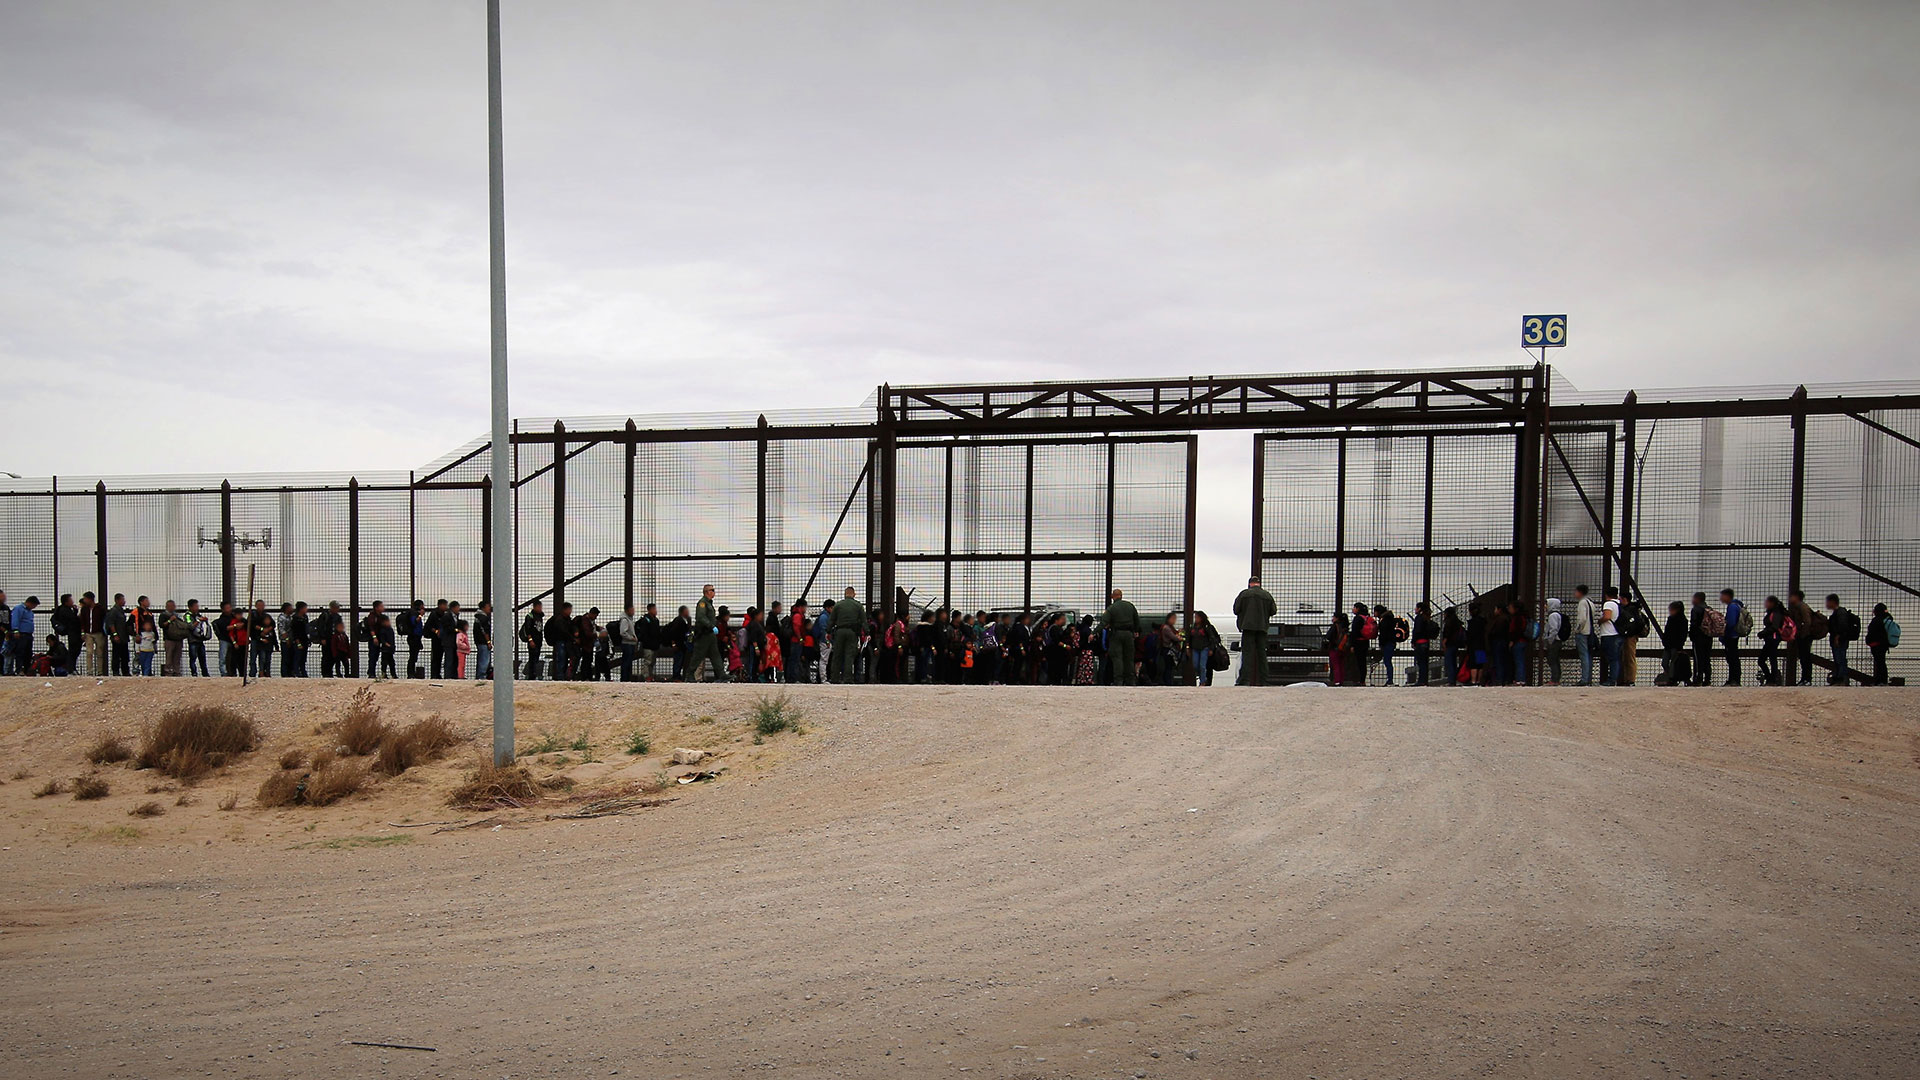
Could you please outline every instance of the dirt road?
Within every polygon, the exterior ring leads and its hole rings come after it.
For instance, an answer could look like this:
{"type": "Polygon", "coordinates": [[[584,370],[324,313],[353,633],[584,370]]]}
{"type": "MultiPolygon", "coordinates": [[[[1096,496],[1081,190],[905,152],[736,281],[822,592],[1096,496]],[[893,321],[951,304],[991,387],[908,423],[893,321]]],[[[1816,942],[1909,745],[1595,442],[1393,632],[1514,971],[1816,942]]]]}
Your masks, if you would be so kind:
{"type": "MultiPolygon", "coordinates": [[[[680,1076],[1323,1077],[1913,1077],[1920,1068],[1920,695],[1901,690],[1341,691],[801,688],[806,731],[754,746],[729,725],[752,698],[745,688],[529,687],[527,700],[612,728],[640,716],[676,737],[708,718],[737,767],[660,808],[629,816],[438,833],[383,824],[437,813],[434,776],[328,809],[181,808],[135,834],[65,814],[125,815],[132,793],[93,804],[30,797],[31,777],[0,787],[0,1041],[6,1076],[680,1076]],[[433,1053],[345,1045],[352,1040],[434,1046],[433,1053]]],[[[125,724],[150,686],[0,690],[0,774],[74,768],[89,708],[125,724]]],[[[238,700],[276,718],[267,747],[308,730],[310,702],[345,689],[277,686],[238,700]]],[[[479,731],[483,691],[395,689],[393,709],[438,708],[479,731]]]]}

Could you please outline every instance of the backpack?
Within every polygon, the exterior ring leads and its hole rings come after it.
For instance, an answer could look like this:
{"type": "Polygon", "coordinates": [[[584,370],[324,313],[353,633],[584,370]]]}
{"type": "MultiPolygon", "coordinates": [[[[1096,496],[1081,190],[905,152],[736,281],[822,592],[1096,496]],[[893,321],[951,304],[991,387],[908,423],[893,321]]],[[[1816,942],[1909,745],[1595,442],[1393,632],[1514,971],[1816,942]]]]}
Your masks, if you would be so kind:
{"type": "Polygon", "coordinates": [[[1857,615],[1844,607],[1836,609],[1829,621],[1834,640],[1843,643],[1851,643],[1859,638],[1861,630],[1860,621],[1857,615]]]}
{"type": "Polygon", "coordinates": [[[213,626],[208,620],[201,618],[194,621],[191,628],[192,639],[204,642],[213,639],[213,626]]]}
{"type": "Polygon", "coordinates": [[[1790,616],[1784,616],[1781,621],[1776,635],[1780,641],[1790,643],[1796,641],[1799,635],[1799,628],[1797,622],[1790,616]]]}
{"type": "Polygon", "coordinates": [[[1365,616],[1362,621],[1359,633],[1364,640],[1374,640],[1378,632],[1377,621],[1371,616],[1365,616]]]}
{"type": "Polygon", "coordinates": [[[1752,635],[1754,627],[1753,615],[1750,608],[1743,604],[1735,625],[1735,637],[1743,639],[1752,635]]]}
{"type": "Polygon", "coordinates": [[[1886,644],[1888,648],[1896,647],[1900,644],[1901,634],[1901,627],[1890,615],[1885,621],[1886,644]]]}
{"type": "Polygon", "coordinates": [[[1709,607],[1704,611],[1701,621],[1701,629],[1704,634],[1712,638],[1722,637],[1726,634],[1727,626],[1725,614],[1720,610],[1709,607]]]}
{"type": "Polygon", "coordinates": [[[1571,620],[1564,611],[1557,613],[1560,617],[1555,640],[1563,642],[1569,640],[1571,636],[1571,620]]]}
{"type": "Polygon", "coordinates": [[[1816,640],[1827,636],[1831,628],[1829,617],[1821,612],[1814,611],[1805,629],[1807,637],[1816,640]]]}
{"type": "Polygon", "coordinates": [[[1644,610],[1639,604],[1633,604],[1624,609],[1622,631],[1625,636],[1638,639],[1646,637],[1649,633],[1651,628],[1644,610]]]}
{"type": "Polygon", "coordinates": [[[1394,641],[1399,642],[1406,642],[1410,636],[1410,626],[1405,618],[1396,617],[1394,621],[1394,641]]]}

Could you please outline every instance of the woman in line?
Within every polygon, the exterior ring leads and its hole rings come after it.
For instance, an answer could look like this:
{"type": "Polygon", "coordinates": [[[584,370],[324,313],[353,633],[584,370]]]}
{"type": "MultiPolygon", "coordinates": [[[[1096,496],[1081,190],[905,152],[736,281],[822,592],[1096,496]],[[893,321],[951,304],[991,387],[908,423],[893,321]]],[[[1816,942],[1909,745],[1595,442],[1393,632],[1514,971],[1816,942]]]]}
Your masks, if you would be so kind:
{"type": "Polygon", "coordinates": [[[1223,647],[1219,634],[1204,611],[1196,611],[1193,622],[1189,625],[1186,635],[1187,647],[1198,685],[1210,687],[1213,683],[1212,657],[1223,647]]]}
{"type": "Polygon", "coordinates": [[[1349,654],[1347,639],[1350,632],[1350,625],[1346,613],[1336,611],[1333,616],[1322,642],[1322,648],[1329,658],[1329,685],[1339,687],[1347,684],[1347,661],[1349,654]]]}
{"type": "Polygon", "coordinates": [[[1760,633],[1762,648],[1758,664],[1759,679],[1762,685],[1777,685],[1780,681],[1778,656],[1779,646],[1789,618],[1787,611],[1777,596],[1770,595],[1765,600],[1760,633]]]}

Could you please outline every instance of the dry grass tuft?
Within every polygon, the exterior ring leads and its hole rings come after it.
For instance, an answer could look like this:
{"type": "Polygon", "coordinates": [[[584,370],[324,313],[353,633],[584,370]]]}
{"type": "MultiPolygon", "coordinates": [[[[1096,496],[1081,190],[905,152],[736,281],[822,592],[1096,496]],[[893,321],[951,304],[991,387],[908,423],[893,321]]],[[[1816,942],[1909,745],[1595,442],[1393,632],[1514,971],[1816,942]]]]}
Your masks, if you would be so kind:
{"type": "Polygon", "coordinates": [[[277,807],[293,805],[325,806],[363,790],[368,780],[368,771],[364,765],[348,761],[332,761],[323,768],[302,773],[286,770],[275,772],[264,781],[256,795],[256,805],[263,807],[277,807]]]}
{"type": "Polygon", "coordinates": [[[360,764],[343,761],[336,761],[308,776],[302,801],[308,805],[321,806],[328,805],[362,790],[368,782],[368,770],[360,764]]]}
{"type": "Polygon", "coordinates": [[[539,781],[541,787],[546,790],[555,792],[570,791],[576,786],[576,782],[573,778],[560,774],[556,774],[544,778],[539,781]]]}
{"type": "Polygon", "coordinates": [[[121,763],[134,757],[133,751],[119,735],[109,735],[103,737],[87,750],[85,754],[86,760],[97,765],[121,763]]]}
{"type": "Polygon", "coordinates": [[[186,807],[194,805],[197,803],[196,797],[190,793],[182,793],[176,800],[174,805],[177,807],[186,807]]]}
{"type": "Polygon", "coordinates": [[[16,770],[11,776],[12,781],[18,781],[28,779],[31,775],[30,771],[23,767],[16,770]]]}
{"type": "Polygon", "coordinates": [[[237,808],[240,795],[236,792],[229,792],[223,795],[218,805],[218,809],[222,811],[231,811],[237,808]]]}
{"type": "Polygon", "coordinates": [[[49,780],[40,788],[34,792],[34,798],[48,797],[65,793],[67,789],[64,781],[55,778],[49,780]]]}
{"type": "Polygon", "coordinates": [[[279,767],[284,770],[292,770],[300,768],[306,761],[306,754],[299,748],[291,748],[283,752],[279,760],[279,767]]]}
{"type": "Polygon", "coordinates": [[[462,741],[452,724],[439,714],[434,714],[403,729],[390,730],[380,745],[374,770],[388,776],[397,776],[412,767],[439,759],[451,747],[462,741]]]}
{"type": "Polygon", "coordinates": [[[374,752],[391,732],[391,727],[381,719],[381,708],[375,701],[371,688],[363,686],[354,693],[340,722],[340,742],[351,756],[363,756],[374,752]]]}
{"type": "Polygon", "coordinates": [[[455,789],[449,800],[450,805],[470,809],[493,809],[525,807],[542,799],[542,789],[528,770],[518,765],[500,766],[484,762],[469,773],[465,781],[455,789]]]}
{"type": "Polygon", "coordinates": [[[314,771],[323,770],[337,760],[337,755],[331,750],[322,750],[314,754],[308,768],[314,771]]]}
{"type": "Polygon", "coordinates": [[[156,769],[170,776],[189,782],[226,763],[229,757],[252,750],[258,742],[253,722],[227,706],[191,705],[168,708],[149,726],[137,759],[137,767],[156,769]]]}
{"type": "Polygon", "coordinates": [[[95,800],[103,798],[110,794],[110,785],[106,779],[96,776],[89,776],[74,779],[73,792],[75,800],[95,800]]]}
{"type": "Polygon", "coordinates": [[[165,811],[161,804],[155,801],[149,801],[132,808],[129,812],[130,816],[145,818],[157,817],[163,815],[165,811]]]}

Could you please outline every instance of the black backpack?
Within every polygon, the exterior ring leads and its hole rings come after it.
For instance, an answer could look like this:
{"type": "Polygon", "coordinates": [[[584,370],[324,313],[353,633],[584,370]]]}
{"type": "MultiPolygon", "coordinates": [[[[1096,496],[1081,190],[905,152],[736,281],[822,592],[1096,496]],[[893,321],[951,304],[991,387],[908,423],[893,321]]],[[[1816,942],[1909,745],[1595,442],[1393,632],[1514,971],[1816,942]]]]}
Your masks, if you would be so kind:
{"type": "Polygon", "coordinates": [[[1633,604],[1625,609],[1623,621],[1622,632],[1625,636],[1636,638],[1643,638],[1648,635],[1650,628],[1645,612],[1639,604],[1633,604]]]}
{"type": "Polygon", "coordinates": [[[1844,644],[1858,640],[1861,630],[1860,618],[1848,609],[1843,607],[1835,610],[1829,619],[1829,628],[1834,640],[1844,644]]]}

